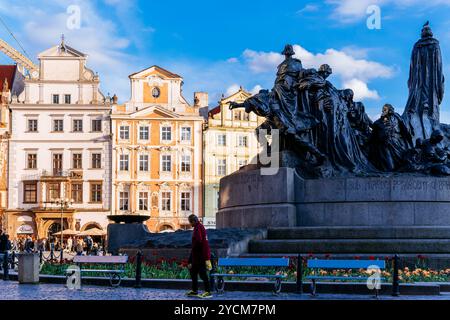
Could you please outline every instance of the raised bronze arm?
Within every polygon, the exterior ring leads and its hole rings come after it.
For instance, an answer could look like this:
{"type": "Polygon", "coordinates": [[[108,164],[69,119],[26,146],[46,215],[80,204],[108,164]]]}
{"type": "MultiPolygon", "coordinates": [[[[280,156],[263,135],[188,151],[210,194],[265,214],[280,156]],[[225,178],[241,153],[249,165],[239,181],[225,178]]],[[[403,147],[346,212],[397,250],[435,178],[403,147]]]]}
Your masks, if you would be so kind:
{"type": "Polygon", "coordinates": [[[232,101],[230,102],[229,103],[229,109],[231,110],[239,108],[245,108],[243,103],[239,103],[232,101]]]}

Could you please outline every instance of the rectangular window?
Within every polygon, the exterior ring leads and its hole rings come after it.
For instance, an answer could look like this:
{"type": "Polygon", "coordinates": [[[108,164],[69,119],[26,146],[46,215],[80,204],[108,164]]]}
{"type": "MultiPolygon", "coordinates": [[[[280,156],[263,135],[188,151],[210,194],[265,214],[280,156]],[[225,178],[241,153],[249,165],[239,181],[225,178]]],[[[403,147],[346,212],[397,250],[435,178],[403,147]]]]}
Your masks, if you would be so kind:
{"type": "Polygon", "coordinates": [[[119,192],[119,209],[122,211],[128,211],[129,209],[129,193],[127,192],[119,192]]]}
{"type": "Polygon", "coordinates": [[[147,126],[141,126],[139,129],[139,139],[142,140],[149,140],[149,127],[147,126]]]}
{"type": "Polygon", "coordinates": [[[181,141],[190,141],[191,139],[191,128],[189,127],[182,127],[181,130],[181,141]]]}
{"type": "Polygon", "coordinates": [[[80,153],[75,153],[72,155],[73,161],[72,165],[73,169],[82,169],[82,154],[80,153]]]}
{"type": "Polygon", "coordinates": [[[69,94],[65,94],[64,97],[64,103],[67,104],[71,104],[71,95],[69,94]]]}
{"type": "Polygon", "coordinates": [[[62,175],[63,161],[63,154],[59,153],[55,153],[52,158],[53,174],[53,175],[58,176],[62,175]]]}
{"type": "Polygon", "coordinates": [[[83,120],[81,119],[74,119],[73,122],[73,132],[82,132],[83,130],[83,120]]]}
{"type": "Polygon", "coordinates": [[[161,211],[171,211],[171,192],[161,192],[161,211]]]}
{"type": "Polygon", "coordinates": [[[32,153],[28,153],[30,154],[27,154],[27,169],[36,169],[37,167],[37,154],[32,153]]]}
{"type": "Polygon", "coordinates": [[[82,203],[83,201],[83,184],[81,183],[72,183],[71,186],[71,196],[74,203],[82,203]]]}
{"type": "Polygon", "coordinates": [[[220,146],[226,146],[226,136],[225,134],[221,134],[217,136],[217,145],[220,146]]]}
{"type": "Polygon", "coordinates": [[[246,112],[244,112],[243,115],[243,120],[245,121],[249,121],[250,119],[250,114],[246,112]]]}
{"type": "Polygon", "coordinates": [[[221,176],[225,176],[226,174],[226,159],[218,159],[217,162],[217,175],[221,176]]]}
{"type": "Polygon", "coordinates": [[[91,131],[94,132],[101,132],[102,130],[102,120],[98,119],[93,119],[91,122],[91,131]]]}
{"type": "Polygon", "coordinates": [[[55,104],[59,104],[59,95],[57,94],[53,94],[52,97],[52,103],[55,104]]]}
{"type": "Polygon", "coordinates": [[[241,111],[234,111],[234,120],[241,120],[241,111]]]}
{"type": "Polygon", "coordinates": [[[24,189],[24,203],[36,203],[37,201],[37,182],[29,182],[29,181],[23,183],[24,189]]]}
{"type": "Polygon", "coordinates": [[[161,170],[164,172],[171,172],[171,155],[162,155],[162,165],[161,170]]]}
{"type": "Polygon", "coordinates": [[[51,202],[54,201],[59,200],[61,197],[60,190],[61,192],[61,184],[59,183],[48,183],[47,186],[47,201],[51,202]]]}
{"type": "Polygon", "coordinates": [[[38,130],[38,120],[36,119],[28,119],[28,132],[37,132],[38,130]]]}
{"type": "Polygon", "coordinates": [[[119,160],[119,165],[120,171],[128,171],[129,169],[129,155],[127,154],[125,155],[120,155],[119,160]]]}
{"type": "Polygon", "coordinates": [[[147,155],[139,155],[139,171],[148,171],[149,169],[149,156],[147,155]]]}
{"type": "Polygon", "coordinates": [[[64,128],[63,130],[63,120],[61,119],[56,119],[54,120],[53,121],[53,131],[56,132],[63,132],[64,128]]]}
{"type": "Polygon", "coordinates": [[[125,140],[129,140],[129,126],[120,126],[119,131],[120,139],[125,140]]]}
{"type": "Polygon", "coordinates": [[[139,210],[142,211],[147,211],[148,209],[148,200],[149,202],[148,192],[139,192],[139,210]]]}
{"type": "Polygon", "coordinates": [[[181,158],[181,172],[190,172],[191,170],[191,156],[189,155],[182,155],[181,158]]]}
{"type": "Polygon", "coordinates": [[[181,192],[181,210],[184,211],[191,211],[191,193],[189,192],[181,192]]]}
{"type": "Polygon", "coordinates": [[[92,169],[100,169],[101,167],[101,153],[93,153],[91,154],[92,162],[91,160],[92,169]]]}
{"type": "Polygon", "coordinates": [[[90,185],[90,191],[91,196],[90,201],[94,203],[98,203],[102,202],[102,183],[100,182],[92,182],[90,185]]]}
{"type": "Polygon", "coordinates": [[[171,127],[162,127],[161,130],[161,140],[164,141],[170,141],[172,140],[171,135],[171,127]]]}
{"type": "Polygon", "coordinates": [[[246,136],[239,136],[238,139],[238,146],[241,147],[247,147],[248,145],[248,137],[246,136]]]}

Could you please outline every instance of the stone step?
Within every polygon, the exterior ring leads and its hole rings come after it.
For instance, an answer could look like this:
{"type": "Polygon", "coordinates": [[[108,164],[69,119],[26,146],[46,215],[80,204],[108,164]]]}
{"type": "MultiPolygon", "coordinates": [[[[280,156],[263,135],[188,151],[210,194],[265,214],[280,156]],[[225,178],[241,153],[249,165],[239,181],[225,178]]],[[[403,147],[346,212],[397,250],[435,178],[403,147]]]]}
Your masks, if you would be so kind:
{"type": "Polygon", "coordinates": [[[272,228],[268,229],[268,239],[278,240],[279,239],[450,239],[450,227],[295,227],[291,228],[272,228]]]}
{"type": "Polygon", "coordinates": [[[254,240],[249,242],[249,253],[265,253],[269,254],[276,253],[290,253],[307,254],[311,253],[315,254],[324,253],[347,253],[354,254],[355,252],[376,254],[377,253],[406,253],[419,254],[446,253],[450,253],[450,239],[379,239],[310,239],[294,240],[285,239],[281,240],[254,240]]]}

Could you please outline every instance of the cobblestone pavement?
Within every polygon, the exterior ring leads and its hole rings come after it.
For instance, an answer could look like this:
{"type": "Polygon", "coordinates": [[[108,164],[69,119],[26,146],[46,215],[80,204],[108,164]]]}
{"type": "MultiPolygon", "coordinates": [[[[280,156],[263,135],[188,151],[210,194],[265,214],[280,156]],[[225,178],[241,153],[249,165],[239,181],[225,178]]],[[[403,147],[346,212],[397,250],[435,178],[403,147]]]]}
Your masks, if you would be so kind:
{"type": "MultiPolygon", "coordinates": [[[[115,288],[96,286],[82,286],[81,290],[69,290],[64,285],[58,284],[42,284],[32,285],[24,284],[20,285],[15,281],[4,281],[0,280],[0,300],[178,300],[187,299],[184,295],[185,291],[177,290],[151,289],[145,288],[139,289],[119,287],[121,288],[115,288]]],[[[314,298],[308,294],[301,295],[284,293],[275,296],[269,292],[227,292],[222,295],[215,295],[213,299],[218,300],[321,300],[373,300],[374,298],[370,295],[349,295],[321,294],[314,298]]],[[[450,300],[450,293],[437,296],[403,296],[396,298],[389,296],[380,296],[379,300],[450,300]]]]}

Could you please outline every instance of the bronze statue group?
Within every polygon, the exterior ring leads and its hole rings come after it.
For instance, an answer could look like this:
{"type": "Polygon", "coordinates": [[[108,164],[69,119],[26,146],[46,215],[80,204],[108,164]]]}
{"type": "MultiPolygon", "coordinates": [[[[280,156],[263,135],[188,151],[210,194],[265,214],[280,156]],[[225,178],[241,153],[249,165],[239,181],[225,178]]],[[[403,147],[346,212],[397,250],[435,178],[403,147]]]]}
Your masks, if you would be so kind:
{"type": "Polygon", "coordinates": [[[280,152],[288,152],[295,155],[296,166],[304,176],[321,177],[353,175],[366,176],[397,172],[409,172],[438,175],[450,175],[450,152],[445,144],[446,138],[442,132],[439,117],[439,106],[442,102],[444,91],[444,80],[439,42],[435,39],[427,21],[422,30],[421,38],[413,48],[408,86],[409,96],[403,115],[396,113],[393,106],[387,103],[383,106],[380,118],[373,123],[366,113],[363,103],[353,101],[354,92],[350,89],[339,90],[327,79],[332,73],[331,67],[326,64],[320,66],[318,70],[303,68],[301,61],[296,58],[292,45],[286,45],[282,53],[286,57],[278,67],[277,76],[272,90],[262,90],[242,103],[230,103],[230,109],[241,108],[266,118],[260,129],[278,129],[280,133],[280,152]]]}

